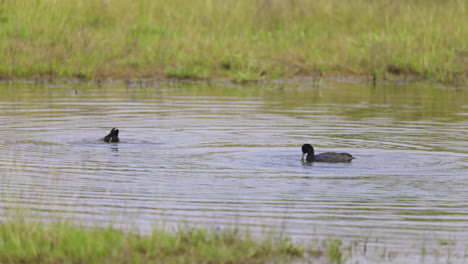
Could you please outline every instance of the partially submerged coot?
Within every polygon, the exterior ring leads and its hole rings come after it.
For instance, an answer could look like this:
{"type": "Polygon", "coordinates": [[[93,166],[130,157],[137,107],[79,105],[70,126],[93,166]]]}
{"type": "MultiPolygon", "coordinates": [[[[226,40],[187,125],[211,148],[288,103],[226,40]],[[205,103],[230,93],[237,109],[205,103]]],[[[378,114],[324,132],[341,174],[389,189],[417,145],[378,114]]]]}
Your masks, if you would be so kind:
{"type": "Polygon", "coordinates": [[[326,152],[316,155],[314,153],[314,148],[309,144],[304,144],[302,147],[302,153],[303,151],[302,159],[304,159],[304,155],[306,155],[307,153],[306,160],[308,162],[349,162],[353,159],[355,159],[351,154],[347,153],[326,152]]]}
{"type": "Polygon", "coordinates": [[[111,143],[112,142],[119,142],[119,136],[118,138],[119,130],[115,128],[112,128],[109,134],[104,137],[103,140],[105,142],[111,143]]]}

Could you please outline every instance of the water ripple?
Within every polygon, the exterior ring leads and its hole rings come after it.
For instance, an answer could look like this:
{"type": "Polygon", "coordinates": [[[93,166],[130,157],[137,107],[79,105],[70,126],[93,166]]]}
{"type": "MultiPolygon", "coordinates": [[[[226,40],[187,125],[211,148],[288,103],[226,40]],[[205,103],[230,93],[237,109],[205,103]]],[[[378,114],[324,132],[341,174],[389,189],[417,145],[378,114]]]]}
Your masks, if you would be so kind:
{"type": "MultiPolygon", "coordinates": [[[[404,98],[393,101],[369,103],[360,86],[355,94],[340,101],[327,94],[336,90],[321,90],[322,97],[315,97],[316,89],[291,90],[289,95],[244,96],[227,89],[227,95],[210,96],[214,91],[173,89],[134,90],[118,87],[114,90],[98,91],[71,98],[57,87],[56,94],[49,97],[30,96],[22,101],[1,101],[0,160],[2,209],[28,208],[38,212],[68,214],[91,222],[130,218],[146,231],[157,221],[223,226],[242,225],[257,230],[277,228],[298,240],[330,236],[350,240],[367,240],[370,245],[415,254],[433,233],[439,239],[458,239],[465,242],[468,232],[466,227],[468,196],[464,186],[468,169],[466,105],[460,105],[449,114],[429,109],[404,98]],[[331,151],[351,153],[357,158],[350,163],[302,163],[300,146],[306,142],[314,145],[317,153],[331,151]],[[107,144],[100,140],[113,126],[120,129],[121,144],[107,144]],[[411,119],[415,110],[422,118],[411,119]],[[333,98],[322,104],[318,98],[333,98]]],[[[445,98],[430,97],[426,100],[441,100],[445,98]]],[[[433,250],[441,246],[434,242],[433,250]]]]}

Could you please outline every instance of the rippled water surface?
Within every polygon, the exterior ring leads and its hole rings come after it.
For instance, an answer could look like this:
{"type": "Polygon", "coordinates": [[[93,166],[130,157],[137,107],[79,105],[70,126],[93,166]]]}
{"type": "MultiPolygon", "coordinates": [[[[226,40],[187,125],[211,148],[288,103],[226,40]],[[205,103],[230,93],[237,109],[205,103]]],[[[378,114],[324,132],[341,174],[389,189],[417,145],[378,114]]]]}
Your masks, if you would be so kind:
{"type": "Polygon", "coordinates": [[[407,261],[455,262],[468,259],[468,93],[466,88],[451,88],[418,84],[408,85],[380,85],[374,88],[365,83],[313,82],[290,82],[255,86],[187,84],[138,85],[108,84],[102,87],[87,84],[69,83],[57,85],[38,85],[25,83],[0,85],[0,177],[1,209],[4,213],[17,208],[29,208],[32,213],[68,215],[87,221],[133,222],[146,231],[159,222],[223,227],[244,226],[252,230],[275,229],[301,242],[330,237],[342,239],[347,244],[357,243],[354,260],[363,262],[379,260],[386,263],[407,261]],[[302,163],[300,145],[311,142],[317,153],[327,151],[348,152],[357,158],[350,163],[302,163]],[[119,127],[121,143],[108,144],[99,140],[113,127],[119,127]]]}

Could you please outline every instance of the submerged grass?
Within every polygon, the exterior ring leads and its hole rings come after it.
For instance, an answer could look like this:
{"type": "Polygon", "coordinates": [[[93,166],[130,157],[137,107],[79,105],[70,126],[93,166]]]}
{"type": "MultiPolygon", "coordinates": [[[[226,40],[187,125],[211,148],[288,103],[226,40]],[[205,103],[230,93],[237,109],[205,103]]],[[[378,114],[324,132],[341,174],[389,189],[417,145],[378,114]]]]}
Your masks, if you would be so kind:
{"type": "Polygon", "coordinates": [[[124,78],[128,77],[225,78],[241,80],[319,75],[363,75],[378,78],[396,75],[400,77],[421,77],[445,81],[466,80],[468,73],[468,0],[389,1],[371,0],[344,1],[338,0],[241,0],[237,1],[185,0],[162,1],[142,0],[122,0],[118,1],[98,0],[81,1],[77,0],[64,1],[46,0],[28,1],[2,0],[0,6],[0,75],[4,77],[28,77],[124,78]]]}
{"type": "Polygon", "coordinates": [[[110,227],[86,227],[74,224],[69,221],[58,221],[46,224],[40,221],[14,220],[8,220],[0,223],[0,263],[7,263],[289,263],[293,261],[299,262],[307,259],[328,257],[331,262],[340,264],[343,260],[335,241],[325,250],[310,249],[294,244],[287,239],[274,239],[270,237],[260,240],[255,239],[247,233],[242,233],[235,230],[225,231],[216,230],[212,231],[200,228],[183,228],[175,232],[169,232],[162,229],[155,229],[148,235],[141,235],[135,232],[124,231],[110,227]]]}

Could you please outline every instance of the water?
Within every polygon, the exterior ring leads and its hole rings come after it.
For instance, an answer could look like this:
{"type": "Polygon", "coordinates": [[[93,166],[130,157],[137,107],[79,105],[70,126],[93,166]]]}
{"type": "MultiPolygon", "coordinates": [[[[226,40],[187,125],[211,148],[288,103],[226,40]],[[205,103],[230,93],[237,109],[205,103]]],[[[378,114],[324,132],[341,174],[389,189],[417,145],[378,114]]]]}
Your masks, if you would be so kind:
{"type": "Polygon", "coordinates": [[[226,83],[214,85],[194,84],[166,84],[143,86],[115,83],[99,87],[87,84],[73,83],[41,85],[22,83],[0,85],[0,186],[2,215],[17,208],[27,208],[33,214],[70,216],[90,222],[132,222],[145,232],[157,223],[219,227],[243,226],[255,230],[275,230],[298,241],[308,241],[333,237],[354,245],[354,260],[358,263],[398,263],[419,261],[438,263],[466,261],[468,249],[468,195],[466,184],[468,177],[468,89],[422,85],[381,85],[374,87],[364,83],[314,82],[269,83],[261,86],[238,86],[226,83]],[[303,164],[300,147],[304,143],[312,143],[318,153],[326,151],[348,152],[357,158],[350,163],[325,163],[303,164]],[[121,143],[109,144],[99,141],[113,127],[120,128],[121,143]]]}

